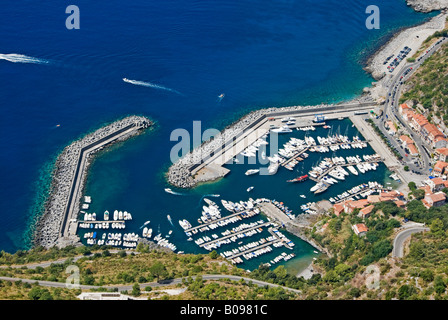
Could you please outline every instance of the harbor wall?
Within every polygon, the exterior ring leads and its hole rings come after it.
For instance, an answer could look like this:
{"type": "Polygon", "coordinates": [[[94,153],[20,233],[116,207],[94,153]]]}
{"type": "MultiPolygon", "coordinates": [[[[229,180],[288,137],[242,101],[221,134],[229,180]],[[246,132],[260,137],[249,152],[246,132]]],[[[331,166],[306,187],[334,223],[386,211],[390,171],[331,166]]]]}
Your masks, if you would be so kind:
{"type": "Polygon", "coordinates": [[[354,112],[376,106],[377,103],[367,100],[353,103],[330,105],[306,106],[298,106],[278,108],[270,108],[253,111],[226,128],[211,140],[204,142],[199,146],[183,157],[178,160],[168,169],[167,176],[167,180],[171,185],[181,188],[190,188],[196,186],[198,182],[194,179],[194,175],[202,168],[208,165],[211,161],[224,152],[233,147],[237,140],[240,140],[267,122],[269,118],[293,116],[311,116],[314,114],[323,114],[327,115],[350,111],[354,112]]]}
{"type": "Polygon", "coordinates": [[[76,234],[77,228],[77,219],[80,207],[80,203],[90,161],[94,153],[102,149],[106,146],[119,141],[123,141],[138,134],[142,130],[152,125],[152,121],[147,118],[139,116],[130,116],[112,123],[89,134],[83,138],[74,142],[65,148],[56,160],[55,166],[49,194],[44,206],[44,212],[36,225],[33,244],[42,246],[48,248],[55,246],[63,247],[69,245],[75,245],[79,243],[79,238],[76,234]]]}

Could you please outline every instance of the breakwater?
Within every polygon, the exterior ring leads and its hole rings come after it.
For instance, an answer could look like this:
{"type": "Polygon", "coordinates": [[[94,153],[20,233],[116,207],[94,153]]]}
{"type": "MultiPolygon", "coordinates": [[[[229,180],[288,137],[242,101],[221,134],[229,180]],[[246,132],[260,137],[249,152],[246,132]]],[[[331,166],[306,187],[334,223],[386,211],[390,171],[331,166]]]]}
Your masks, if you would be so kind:
{"type": "MultiPolygon", "coordinates": [[[[198,182],[203,181],[213,180],[219,177],[220,171],[213,168],[218,173],[208,178],[195,178],[195,174],[202,168],[206,166],[226,152],[234,153],[234,147],[237,142],[241,142],[245,143],[244,138],[266,123],[271,118],[293,116],[310,116],[317,114],[333,115],[342,112],[354,112],[372,107],[377,104],[372,102],[369,97],[360,97],[356,103],[350,103],[331,105],[303,106],[297,106],[277,108],[276,107],[256,110],[251,112],[227,127],[210,140],[206,141],[186,155],[178,160],[168,169],[167,176],[167,180],[171,185],[181,188],[190,188],[196,186],[198,182]]],[[[227,171],[221,171],[223,176],[227,171]]]]}
{"type": "Polygon", "coordinates": [[[77,228],[77,221],[83,189],[87,175],[88,168],[91,162],[92,157],[96,152],[113,143],[125,140],[140,133],[143,129],[148,128],[153,123],[148,118],[139,116],[130,116],[114,122],[89,134],[65,147],[61,154],[57,158],[53,172],[51,185],[49,195],[44,207],[44,211],[35,228],[34,239],[33,244],[42,246],[48,248],[55,246],[63,247],[65,246],[79,243],[79,238],[76,234],[77,228]]]}

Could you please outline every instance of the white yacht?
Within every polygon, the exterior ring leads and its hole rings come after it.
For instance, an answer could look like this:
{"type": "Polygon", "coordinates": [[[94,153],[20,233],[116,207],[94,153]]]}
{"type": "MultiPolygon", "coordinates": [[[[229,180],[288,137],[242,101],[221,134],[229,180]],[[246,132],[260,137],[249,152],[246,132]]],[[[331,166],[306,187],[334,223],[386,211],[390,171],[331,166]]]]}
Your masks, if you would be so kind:
{"type": "Polygon", "coordinates": [[[261,170],[257,169],[249,169],[251,170],[247,170],[245,173],[245,175],[252,175],[257,173],[261,170]]]}
{"type": "Polygon", "coordinates": [[[284,127],[273,129],[271,129],[271,132],[280,133],[291,133],[292,131],[291,129],[286,126],[282,126],[284,127]]]}

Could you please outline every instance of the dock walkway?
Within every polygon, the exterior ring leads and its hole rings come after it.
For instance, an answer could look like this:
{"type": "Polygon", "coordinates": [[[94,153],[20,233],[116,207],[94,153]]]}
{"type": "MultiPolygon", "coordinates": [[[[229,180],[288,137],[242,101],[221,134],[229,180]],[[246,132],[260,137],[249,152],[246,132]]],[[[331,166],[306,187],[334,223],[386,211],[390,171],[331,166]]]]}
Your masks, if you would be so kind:
{"type": "Polygon", "coordinates": [[[191,232],[194,230],[195,230],[211,225],[209,224],[217,223],[224,220],[246,213],[251,210],[243,210],[245,211],[240,211],[215,220],[213,220],[209,222],[203,223],[199,225],[185,230],[185,233],[190,232],[191,232]]]}
{"type": "Polygon", "coordinates": [[[234,237],[232,236],[237,236],[240,234],[242,234],[250,231],[256,229],[261,228],[270,224],[272,224],[273,223],[269,221],[262,224],[258,224],[255,226],[248,228],[246,228],[240,231],[229,234],[231,235],[224,236],[220,238],[207,242],[205,242],[199,245],[199,247],[203,247],[207,245],[211,245],[217,242],[218,242],[234,237]]]}

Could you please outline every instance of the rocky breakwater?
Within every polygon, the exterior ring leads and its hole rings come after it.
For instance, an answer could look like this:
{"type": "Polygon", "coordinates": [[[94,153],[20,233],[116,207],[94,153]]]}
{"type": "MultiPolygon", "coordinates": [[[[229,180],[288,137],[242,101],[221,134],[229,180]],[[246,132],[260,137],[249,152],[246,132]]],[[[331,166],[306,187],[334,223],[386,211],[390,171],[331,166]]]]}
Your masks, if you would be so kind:
{"type": "Polygon", "coordinates": [[[167,182],[174,186],[181,188],[191,188],[197,185],[197,183],[204,179],[195,179],[191,172],[193,167],[201,163],[213,153],[222,148],[227,142],[244,133],[248,128],[252,128],[254,124],[271,115],[281,113],[279,112],[309,111],[318,112],[319,108],[327,107],[330,105],[323,105],[311,106],[298,106],[260,109],[251,112],[227,127],[212,139],[202,143],[202,145],[196,148],[186,155],[178,160],[168,169],[167,176],[167,182]]]}
{"type": "Polygon", "coordinates": [[[62,247],[73,244],[79,243],[79,238],[76,234],[76,221],[79,213],[81,196],[90,162],[94,153],[112,143],[125,140],[140,133],[144,129],[152,125],[152,121],[147,118],[139,116],[130,116],[114,122],[91,133],[67,146],[58,157],[55,164],[52,175],[52,180],[49,195],[44,205],[43,213],[36,225],[34,235],[34,245],[39,245],[48,248],[55,246],[62,247]]]}

